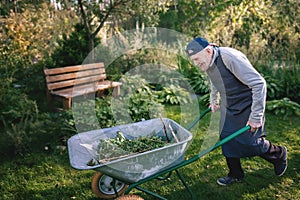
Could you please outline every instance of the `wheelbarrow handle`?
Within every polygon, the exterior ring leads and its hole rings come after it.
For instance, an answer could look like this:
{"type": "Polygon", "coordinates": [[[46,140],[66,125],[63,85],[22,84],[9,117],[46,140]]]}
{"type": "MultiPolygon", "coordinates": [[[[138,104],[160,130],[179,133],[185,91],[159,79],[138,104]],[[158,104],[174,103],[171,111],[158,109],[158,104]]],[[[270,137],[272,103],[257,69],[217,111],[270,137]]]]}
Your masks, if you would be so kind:
{"type": "Polygon", "coordinates": [[[200,114],[186,129],[188,130],[192,130],[190,129],[193,128],[196,123],[201,119],[209,112],[211,111],[211,108],[208,108],[201,113],[200,114]]]}
{"type": "Polygon", "coordinates": [[[213,150],[221,146],[229,141],[245,132],[245,131],[250,130],[251,127],[248,125],[244,127],[235,132],[230,135],[219,141],[209,148],[203,151],[198,154],[198,158],[199,158],[213,150]]]}
{"type": "Polygon", "coordinates": [[[230,135],[221,140],[214,145],[214,148],[216,148],[220,146],[234,138],[243,133],[251,128],[248,124],[247,126],[246,126],[242,128],[230,135]]]}

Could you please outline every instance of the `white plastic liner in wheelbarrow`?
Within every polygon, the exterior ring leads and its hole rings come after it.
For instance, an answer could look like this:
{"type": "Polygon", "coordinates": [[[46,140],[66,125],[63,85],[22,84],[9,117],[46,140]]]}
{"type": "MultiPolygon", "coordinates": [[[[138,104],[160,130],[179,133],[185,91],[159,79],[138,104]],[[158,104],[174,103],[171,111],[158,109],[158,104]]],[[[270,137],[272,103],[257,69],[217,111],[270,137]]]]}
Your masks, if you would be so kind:
{"type": "Polygon", "coordinates": [[[159,172],[164,169],[178,164],[183,161],[188,142],[192,139],[192,134],[173,120],[165,118],[161,119],[157,118],[154,119],[123,125],[80,133],[71,137],[68,141],[68,146],[70,163],[73,168],[82,170],[93,169],[125,182],[137,182],[142,179],[149,177],[149,176],[159,172]],[[88,164],[90,160],[99,158],[98,152],[99,146],[101,144],[100,139],[106,140],[110,138],[115,138],[118,131],[122,132],[125,138],[133,140],[142,136],[150,137],[156,135],[166,140],[166,133],[171,142],[163,147],[144,152],[131,155],[114,160],[109,161],[101,164],[97,163],[93,166],[89,166],[88,164]],[[177,137],[178,141],[172,136],[171,128],[172,128],[177,137]]]}

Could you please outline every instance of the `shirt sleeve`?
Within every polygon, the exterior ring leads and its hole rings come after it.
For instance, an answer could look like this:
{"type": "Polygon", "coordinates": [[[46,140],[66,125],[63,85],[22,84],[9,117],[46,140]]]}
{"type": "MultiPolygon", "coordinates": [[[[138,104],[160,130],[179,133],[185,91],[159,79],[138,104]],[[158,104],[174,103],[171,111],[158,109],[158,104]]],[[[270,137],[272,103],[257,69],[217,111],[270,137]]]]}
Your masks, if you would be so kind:
{"type": "Polygon", "coordinates": [[[252,101],[251,112],[249,118],[250,121],[257,123],[263,123],[264,114],[265,110],[266,102],[266,94],[267,90],[266,87],[266,83],[263,77],[258,73],[244,54],[239,51],[233,49],[229,51],[222,52],[222,58],[225,65],[241,82],[251,88],[252,92],[252,101]]]}

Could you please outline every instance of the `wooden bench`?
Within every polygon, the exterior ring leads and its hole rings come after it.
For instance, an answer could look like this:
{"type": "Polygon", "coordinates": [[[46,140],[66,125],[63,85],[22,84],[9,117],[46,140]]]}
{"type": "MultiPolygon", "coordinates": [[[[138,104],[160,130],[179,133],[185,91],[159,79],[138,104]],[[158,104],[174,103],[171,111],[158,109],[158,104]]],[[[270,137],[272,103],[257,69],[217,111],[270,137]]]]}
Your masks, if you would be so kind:
{"type": "Polygon", "coordinates": [[[49,104],[53,108],[53,98],[58,98],[62,100],[64,109],[70,109],[72,100],[73,97],[85,95],[93,93],[97,93],[106,90],[110,88],[115,88],[113,95],[120,95],[120,87],[123,83],[104,80],[107,78],[105,70],[104,63],[96,63],[92,64],[88,64],[49,69],[43,69],[46,77],[47,91],[47,100],[49,104]]]}

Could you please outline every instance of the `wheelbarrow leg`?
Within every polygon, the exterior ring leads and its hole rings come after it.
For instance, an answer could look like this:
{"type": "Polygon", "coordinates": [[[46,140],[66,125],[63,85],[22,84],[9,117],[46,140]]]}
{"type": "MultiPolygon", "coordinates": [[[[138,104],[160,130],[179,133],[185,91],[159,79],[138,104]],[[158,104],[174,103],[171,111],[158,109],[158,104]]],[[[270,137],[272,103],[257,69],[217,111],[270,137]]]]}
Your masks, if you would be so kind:
{"type": "Polygon", "coordinates": [[[194,200],[194,195],[191,189],[187,183],[186,182],[184,178],[179,172],[176,168],[175,171],[177,175],[185,187],[188,191],[191,196],[191,199],[194,200]]]}

